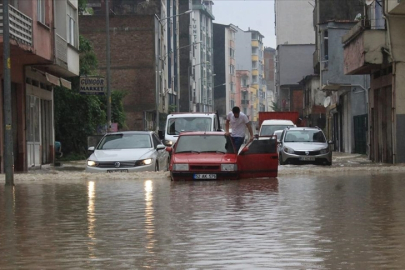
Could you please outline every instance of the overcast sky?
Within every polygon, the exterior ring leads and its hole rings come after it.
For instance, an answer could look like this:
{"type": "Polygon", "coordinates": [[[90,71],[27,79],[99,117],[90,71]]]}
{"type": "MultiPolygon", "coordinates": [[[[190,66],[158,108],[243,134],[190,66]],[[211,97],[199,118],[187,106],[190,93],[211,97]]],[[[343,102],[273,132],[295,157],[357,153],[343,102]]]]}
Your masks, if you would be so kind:
{"type": "Polygon", "coordinates": [[[274,0],[214,0],[213,11],[215,18],[214,23],[226,24],[227,25],[231,23],[246,31],[249,27],[254,30],[258,31],[265,36],[263,40],[264,46],[275,48],[276,44],[274,25],[274,0]]]}

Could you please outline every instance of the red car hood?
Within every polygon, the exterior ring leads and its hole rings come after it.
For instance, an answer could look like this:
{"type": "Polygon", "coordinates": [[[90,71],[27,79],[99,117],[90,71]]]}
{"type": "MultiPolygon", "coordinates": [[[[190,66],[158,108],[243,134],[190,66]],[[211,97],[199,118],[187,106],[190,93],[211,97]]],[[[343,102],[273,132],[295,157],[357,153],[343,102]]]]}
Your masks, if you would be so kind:
{"type": "Polygon", "coordinates": [[[237,155],[235,154],[230,154],[210,153],[182,153],[178,154],[174,154],[172,157],[174,163],[179,163],[200,164],[211,164],[216,163],[214,164],[229,163],[237,163],[237,155]]]}

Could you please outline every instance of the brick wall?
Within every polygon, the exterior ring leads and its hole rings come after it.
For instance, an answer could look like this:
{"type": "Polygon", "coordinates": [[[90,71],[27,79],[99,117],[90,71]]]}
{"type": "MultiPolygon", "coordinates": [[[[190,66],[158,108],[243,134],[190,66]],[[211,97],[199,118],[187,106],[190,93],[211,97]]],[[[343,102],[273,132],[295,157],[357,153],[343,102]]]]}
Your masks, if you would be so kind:
{"type": "MultiPolygon", "coordinates": [[[[126,125],[128,130],[144,130],[144,125],[143,116],[145,111],[154,111],[156,107],[155,96],[155,43],[154,16],[148,15],[139,15],[135,16],[110,16],[110,57],[111,90],[118,90],[125,91],[127,94],[124,99],[124,111],[126,115],[126,125]]],[[[105,16],[80,16],[79,22],[80,34],[89,39],[94,48],[99,64],[99,74],[106,77],[106,39],[105,16]]]]}

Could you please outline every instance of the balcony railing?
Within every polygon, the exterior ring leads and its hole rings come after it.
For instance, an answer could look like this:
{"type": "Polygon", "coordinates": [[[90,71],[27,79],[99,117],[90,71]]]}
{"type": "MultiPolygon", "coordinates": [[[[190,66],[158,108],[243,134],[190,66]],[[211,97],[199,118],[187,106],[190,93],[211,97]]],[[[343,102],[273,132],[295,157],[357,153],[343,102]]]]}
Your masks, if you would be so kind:
{"type": "MultiPolygon", "coordinates": [[[[10,34],[10,38],[15,40],[20,43],[32,46],[32,19],[21,12],[17,9],[10,5],[9,6],[9,16],[10,34]]],[[[3,34],[3,4],[0,4],[0,33],[3,34]]]]}
{"type": "Polygon", "coordinates": [[[241,104],[244,105],[249,105],[249,100],[241,100],[241,104]]]}

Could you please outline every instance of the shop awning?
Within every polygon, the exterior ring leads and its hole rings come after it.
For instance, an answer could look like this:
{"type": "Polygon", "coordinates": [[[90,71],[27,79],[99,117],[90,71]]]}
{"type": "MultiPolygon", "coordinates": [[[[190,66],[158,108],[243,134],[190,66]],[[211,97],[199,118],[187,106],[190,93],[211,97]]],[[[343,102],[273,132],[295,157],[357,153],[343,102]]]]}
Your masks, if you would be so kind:
{"type": "Polygon", "coordinates": [[[59,77],[57,77],[48,73],[45,73],[45,78],[46,76],[47,81],[56,86],[60,86],[60,82],[59,77]]]}
{"type": "Polygon", "coordinates": [[[71,82],[62,78],[60,78],[61,85],[66,88],[70,90],[71,90],[71,82]]]}

